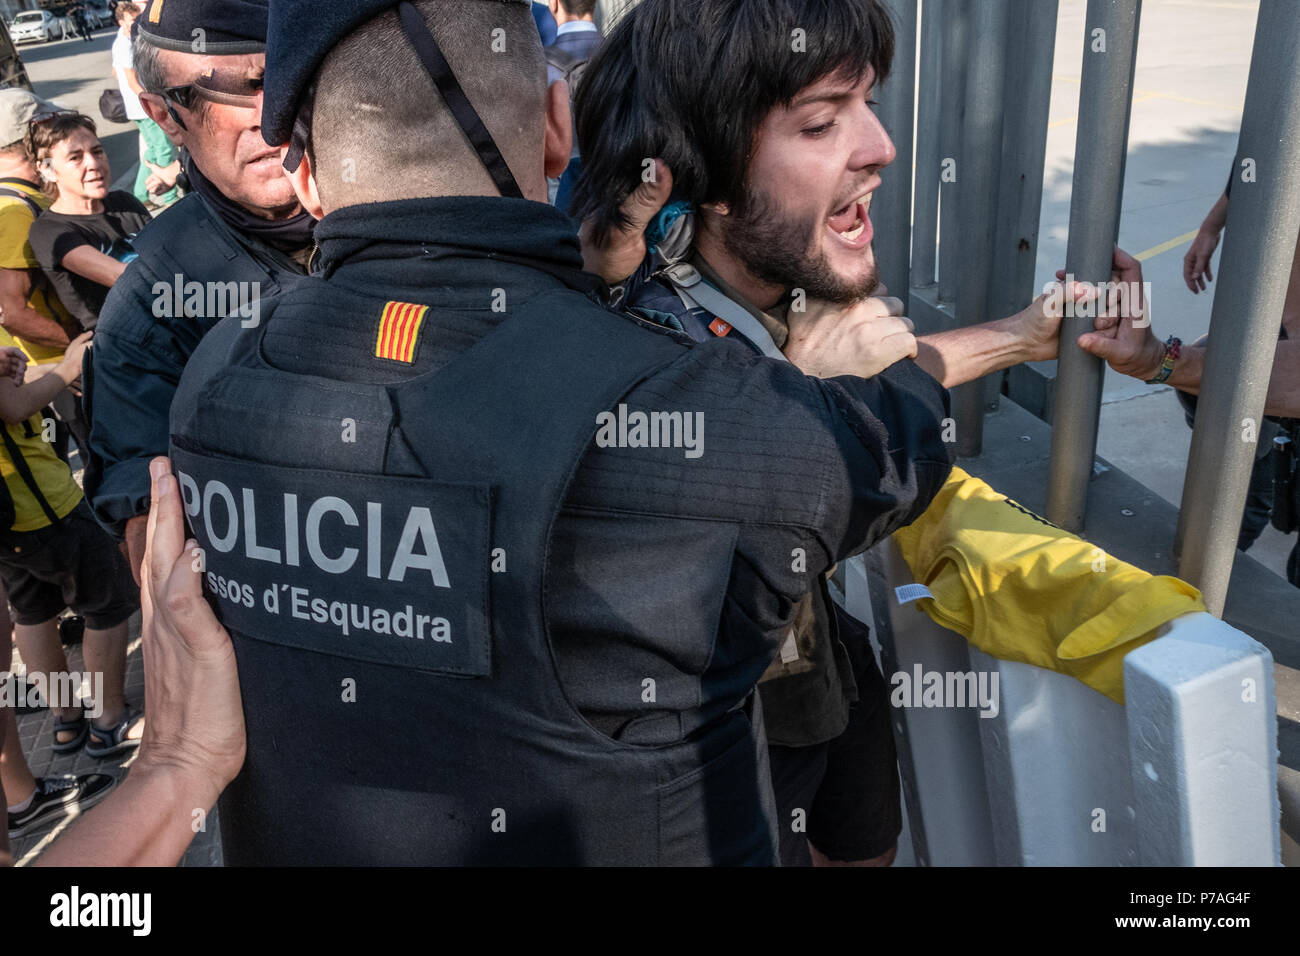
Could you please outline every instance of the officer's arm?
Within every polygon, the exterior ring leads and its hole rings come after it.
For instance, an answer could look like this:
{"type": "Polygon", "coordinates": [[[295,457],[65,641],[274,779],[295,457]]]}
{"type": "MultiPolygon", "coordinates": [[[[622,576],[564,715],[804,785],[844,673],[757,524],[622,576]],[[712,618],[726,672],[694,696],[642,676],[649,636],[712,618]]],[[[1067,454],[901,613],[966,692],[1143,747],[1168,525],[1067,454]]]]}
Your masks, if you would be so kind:
{"type": "Polygon", "coordinates": [[[950,401],[946,390],[914,362],[902,360],[871,379],[847,377],[816,381],[828,408],[835,448],[828,476],[827,524],[821,533],[832,562],[857,554],[920,517],[951,472],[955,446],[951,441],[950,401]]]}
{"type": "Polygon", "coordinates": [[[179,381],[178,370],[170,361],[132,338],[116,335],[102,327],[91,357],[88,404],[91,421],[90,444],[98,481],[87,483],[87,492],[98,519],[121,537],[130,518],[147,513],[149,489],[148,462],[155,456],[168,453],[168,412],[179,381]]]}
{"type": "Polygon", "coordinates": [[[20,269],[0,268],[0,324],[11,334],[33,344],[58,348],[66,347],[70,340],[67,334],[57,322],[36,312],[28,303],[31,287],[31,279],[27,270],[20,269]]]}
{"type": "Polygon", "coordinates": [[[90,424],[90,462],[86,472],[86,494],[99,521],[120,539],[130,518],[148,513],[149,487],[148,463],[153,457],[167,454],[169,442],[169,410],[185,364],[164,324],[152,315],[152,277],[138,262],[110,292],[101,311],[85,384],[85,405],[90,424]]]}

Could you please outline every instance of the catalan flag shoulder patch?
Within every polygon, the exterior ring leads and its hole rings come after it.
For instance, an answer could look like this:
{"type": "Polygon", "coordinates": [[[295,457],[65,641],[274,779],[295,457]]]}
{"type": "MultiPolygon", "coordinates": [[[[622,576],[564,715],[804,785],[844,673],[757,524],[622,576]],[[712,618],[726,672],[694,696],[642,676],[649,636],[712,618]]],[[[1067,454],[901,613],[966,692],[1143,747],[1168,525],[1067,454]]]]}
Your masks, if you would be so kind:
{"type": "Polygon", "coordinates": [[[378,358],[409,364],[414,362],[422,326],[429,307],[410,303],[391,301],[385,304],[381,316],[374,354],[378,358]]]}

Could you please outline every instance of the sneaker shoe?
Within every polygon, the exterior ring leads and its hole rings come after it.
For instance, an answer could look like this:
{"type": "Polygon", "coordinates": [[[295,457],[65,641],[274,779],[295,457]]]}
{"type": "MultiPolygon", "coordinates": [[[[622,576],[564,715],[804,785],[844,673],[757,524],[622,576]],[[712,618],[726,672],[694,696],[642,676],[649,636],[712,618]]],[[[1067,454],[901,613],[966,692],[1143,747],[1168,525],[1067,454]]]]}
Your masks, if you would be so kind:
{"type": "Polygon", "coordinates": [[[74,777],[70,775],[37,778],[35,794],[26,809],[18,812],[8,812],[8,837],[15,839],[58,820],[76,816],[104,799],[115,785],[116,779],[112,775],[101,773],[89,773],[74,777]]]}

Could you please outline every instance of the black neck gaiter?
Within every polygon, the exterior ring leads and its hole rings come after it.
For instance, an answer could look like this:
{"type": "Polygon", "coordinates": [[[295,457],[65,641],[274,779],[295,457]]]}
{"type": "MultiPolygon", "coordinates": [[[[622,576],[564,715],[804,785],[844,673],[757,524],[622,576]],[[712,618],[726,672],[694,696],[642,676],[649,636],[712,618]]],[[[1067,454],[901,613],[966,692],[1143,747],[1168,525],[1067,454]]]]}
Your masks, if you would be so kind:
{"type": "Polygon", "coordinates": [[[201,172],[191,156],[187,154],[184,161],[184,169],[192,190],[200,194],[227,225],[239,232],[250,236],[286,254],[296,253],[312,244],[315,221],[305,210],[285,219],[270,220],[255,215],[220,192],[201,172]]]}

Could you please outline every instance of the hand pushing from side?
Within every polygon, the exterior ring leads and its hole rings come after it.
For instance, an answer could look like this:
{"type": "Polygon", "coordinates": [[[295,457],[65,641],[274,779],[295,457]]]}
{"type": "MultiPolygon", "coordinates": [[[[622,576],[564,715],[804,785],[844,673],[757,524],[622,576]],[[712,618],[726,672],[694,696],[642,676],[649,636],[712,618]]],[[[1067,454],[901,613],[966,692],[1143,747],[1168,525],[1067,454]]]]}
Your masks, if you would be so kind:
{"type": "Polygon", "coordinates": [[[202,596],[196,541],[186,540],[180,495],[167,458],[157,458],[151,463],[152,495],[142,588],[144,665],[148,719],[137,765],[178,773],[180,781],[215,798],[239,771],[245,757],[245,729],[235,657],[231,640],[202,596]]]}
{"type": "Polygon", "coordinates": [[[789,334],[783,351],[787,358],[805,374],[821,378],[849,375],[870,378],[902,359],[917,357],[917,347],[913,323],[902,315],[902,300],[889,297],[872,297],[848,306],[810,300],[803,311],[791,311],[787,317],[789,334]]]}

